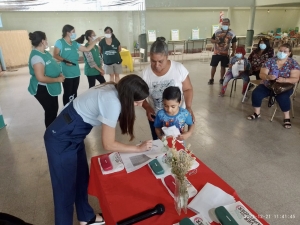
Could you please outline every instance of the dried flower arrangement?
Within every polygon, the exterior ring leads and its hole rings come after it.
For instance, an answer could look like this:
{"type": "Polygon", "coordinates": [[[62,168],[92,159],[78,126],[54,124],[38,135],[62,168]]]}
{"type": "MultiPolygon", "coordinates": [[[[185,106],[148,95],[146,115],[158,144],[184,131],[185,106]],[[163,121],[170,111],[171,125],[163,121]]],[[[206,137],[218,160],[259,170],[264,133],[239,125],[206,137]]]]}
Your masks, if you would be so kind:
{"type": "Polygon", "coordinates": [[[181,208],[187,214],[187,204],[189,196],[188,195],[186,175],[191,168],[195,159],[196,158],[192,156],[192,152],[190,150],[190,144],[182,150],[177,150],[175,146],[177,141],[175,137],[172,140],[172,147],[168,147],[168,142],[166,138],[162,139],[166,153],[165,163],[171,167],[171,171],[175,178],[175,192],[174,196],[175,204],[175,208],[180,216],[181,208]]]}

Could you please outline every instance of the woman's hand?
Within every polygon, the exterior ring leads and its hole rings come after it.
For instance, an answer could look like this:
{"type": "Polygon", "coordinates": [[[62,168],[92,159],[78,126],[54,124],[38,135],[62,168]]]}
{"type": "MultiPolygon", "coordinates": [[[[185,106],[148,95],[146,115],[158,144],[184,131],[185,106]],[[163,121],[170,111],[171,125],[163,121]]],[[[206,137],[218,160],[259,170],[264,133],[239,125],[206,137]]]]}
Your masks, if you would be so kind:
{"type": "Polygon", "coordinates": [[[148,120],[153,122],[155,120],[151,117],[154,116],[155,116],[155,112],[153,108],[149,106],[146,110],[146,113],[148,120]]]}
{"type": "Polygon", "coordinates": [[[104,70],[100,68],[99,71],[102,76],[106,75],[105,74],[105,71],[104,70]]]}
{"type": "Polygon", "coordinates": [[[268,75],[265,77],[269,80],[275,80],[277,77],[278,76],[272,75],[268,75]]]}
{"type": "Polygon", "coordinates": [[[191,108],[192,107],[189,107],[185,108],[189,111],[192,117],[193,122],[195,122],[195,117],[191,108]]]}
{"type": "Polygon", "coordinates": [[[152,140],[147,140],[149,141],[145,141],[143,142],[139,145],[138,146],[139,151],[141,152],[151,150],[152,146],[152,140]]]}
{"type": "Polygon", "coordinates": [[[65,78],[62,73],[57,77],[58,81],[59,82],[64,82],[65,78]]]}
{"type": "Polygon", "coordinates": [[[276,82],[282,83],[286,83],[286,78],[280,77],[278,78],[277,78],[276,82]]]}

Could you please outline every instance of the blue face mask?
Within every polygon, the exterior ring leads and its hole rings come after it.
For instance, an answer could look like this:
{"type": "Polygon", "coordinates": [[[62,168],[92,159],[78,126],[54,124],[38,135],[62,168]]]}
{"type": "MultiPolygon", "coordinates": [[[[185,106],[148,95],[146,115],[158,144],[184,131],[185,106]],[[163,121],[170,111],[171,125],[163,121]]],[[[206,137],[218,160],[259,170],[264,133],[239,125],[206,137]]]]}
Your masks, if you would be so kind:
{"type": "Polygon", "coordinates": [[[287,54],[283,52],[277,52],[277,56],[279,59],[283,59],[287,57],[287,54]]]}
{"type": "Polygon", "coordinates": [[[72,40],[76,39],[76,33],[71,33],[70,39],[71,38],[72,40]]]}
{"type": "Polygon", "coordinates": [[[227,25],[222,25],[222,30],[228,30],[229,26],[227,25]]]}
{"type": "Polygon", "coordinates": [[[241,57],[242,59],[242,54],[240,53],[236,53],[235,56],[240,59],[241,57]]]}
{"type": "Polygon", "coordinates": [[[266,44],[261,44],[259,45],[260,49],[264,50],[265,48],[266,50],[266,44]]]}

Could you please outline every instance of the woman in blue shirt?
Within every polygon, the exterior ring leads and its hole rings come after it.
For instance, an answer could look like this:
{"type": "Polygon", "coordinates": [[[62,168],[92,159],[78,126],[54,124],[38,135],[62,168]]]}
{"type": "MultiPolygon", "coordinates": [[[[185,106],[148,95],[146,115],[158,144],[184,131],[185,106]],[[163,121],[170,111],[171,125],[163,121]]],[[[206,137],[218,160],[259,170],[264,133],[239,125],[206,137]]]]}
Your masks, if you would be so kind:
{"type": "Polygon", "coordinates": [[[137,146],[119,143],[115,139],[116,126],[118,121],[123,135],[127,133],[132,141],[134,137],[133,132],[135,117],[135,113],[134,106],[142,106],[143,101],[149,96],[149,87],[138,75],[128,75],[122,78],[118,84],[113,84],[109,83],[91,88],[68,104],[54,121],[47,129],[45,133],[44,138],[47,153],[54,198],[55,212],[55,225],[73,225],[73,207],[75,202],[78,219],[81,225],[90,224],[97,222],[104,223],[103,218],[99,215],[95,215],[91,207],[88,202],[87,192],[89,176],[89,169],[85,151],[84,140],[94,126],[101,125],[102,129],[101,137],[104,149],[113,152],[141,152],[152,149],[152,140],[146,141],[137,146]]]}
{"type": "Polygon", "coordinates": [[[100,40],[100,38],[97,38],[93,41],[86,47],[82,45],[75,41],[76,37],[75,28],[70,25],[65,25],[62,30],[62,38],[56,41],[54,49],[53,57],[61,62],[61,68],[62,72],[66,79],[63,84],[64,93],[63,96],[63,104],[65,105],[69,102],[70,96],[77,97],[77,90],[79,85],[80,77],[80,71],[79,67],[78,62],[79,57],[78,50],[84,52],[89,52],[100,40]]]}

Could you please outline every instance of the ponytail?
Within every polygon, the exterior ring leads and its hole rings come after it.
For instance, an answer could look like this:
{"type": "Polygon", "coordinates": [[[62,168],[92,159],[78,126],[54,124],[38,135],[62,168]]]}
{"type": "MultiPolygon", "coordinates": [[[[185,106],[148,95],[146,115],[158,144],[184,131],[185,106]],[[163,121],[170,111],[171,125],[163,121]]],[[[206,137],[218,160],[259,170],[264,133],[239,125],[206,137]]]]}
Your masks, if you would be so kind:
{"type": "Polygon", "coordinates": [[[84,33],[83,35],[82,35],[74,41],[78,42],[77,43],[83,44],[84,43],[85,35],[84,33]]]}

